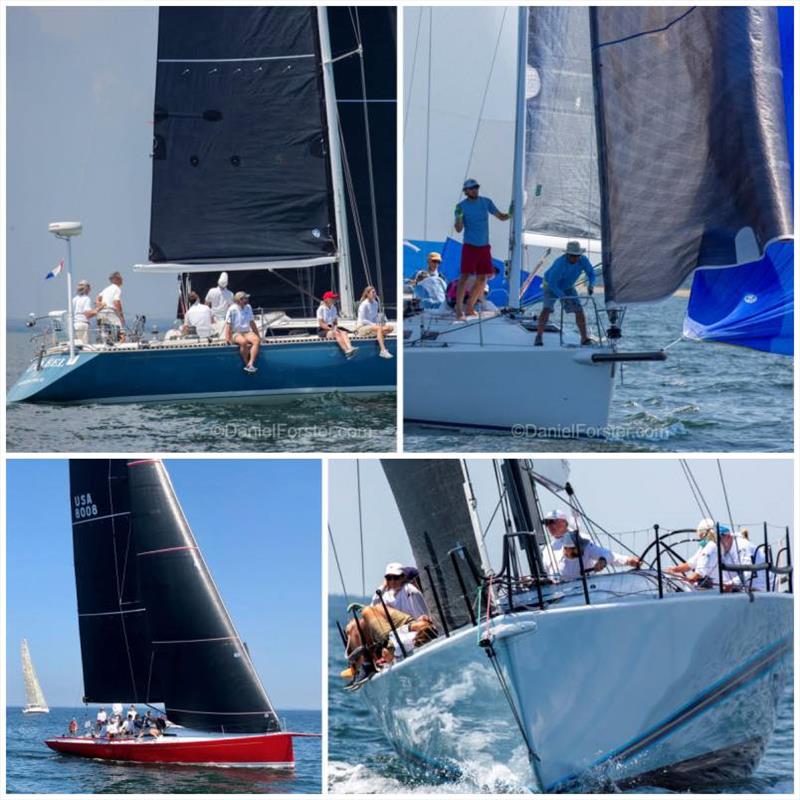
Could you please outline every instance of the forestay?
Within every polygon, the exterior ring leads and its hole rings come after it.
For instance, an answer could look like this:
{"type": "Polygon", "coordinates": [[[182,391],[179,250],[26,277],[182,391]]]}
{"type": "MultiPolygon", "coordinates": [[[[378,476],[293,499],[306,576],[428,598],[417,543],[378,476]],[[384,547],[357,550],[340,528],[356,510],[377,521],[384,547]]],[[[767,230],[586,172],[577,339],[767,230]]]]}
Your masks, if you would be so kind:
{"type": "Polygon", "coordinates": [[[781,66],[776,9],[765,7],[707,7],[671,8],[649,7],[597,7],[590,10],[599,148],[599,170],[602,202],[603,262],[606,299],[609,303],[644,302],[668,297],[698,267],[734,266],[760,258],[770,242],[792,236],[791,186],[780,70],[781,66]]]}

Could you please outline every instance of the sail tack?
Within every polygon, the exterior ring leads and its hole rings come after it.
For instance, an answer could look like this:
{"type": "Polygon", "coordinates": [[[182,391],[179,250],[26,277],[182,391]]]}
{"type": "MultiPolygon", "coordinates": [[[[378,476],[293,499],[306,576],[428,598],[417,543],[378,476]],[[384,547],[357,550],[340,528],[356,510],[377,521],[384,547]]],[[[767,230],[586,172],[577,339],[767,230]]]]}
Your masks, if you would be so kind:
{"type": "MultiPolygon", "coordinates": [[[[417,459],[411,460],[383,459],[382,463],[410,542],[416,566],[420,572],[427,604],[439,624],[440,620],[426,567],[429,567],[448,626],[453,628],[469,623],[469,617],[463,593],[448,551],[463,545],[468,551],[475,565],[480,568],[481,560],[464,488],[464,474],[459,460],[447,459],[417,459]]],[[[476,584],[465,562],[460,567],[468,592],[467,602],[474,603],[476,584]]]]}
{"type": "Polygon", "coordinates": [[[159,12],[158,60],[154,126],[150,261],[156,262],[207,261],[267,262],[301,260],[333,255],[336,247],[319,43],[315,7],[162,7],[159,12]]]}
{"type": "Polygon", "coordinates": [[[589,19],[586,7],[551,7],[535,6],[529,11],[526,87],[526,123],[524,180],[525,202],[523,225],[525,231],[561,238],[600,239],[600,198],[597,173],[597,159],[589,19]]]}
{"type": "Polygon", "coordinates": [[[23,639],[21,645],[21,654],[23,674],[27,706],[43,709],[48,707],[31,658],[28,645],[27,640],[23,639]]]}
{"type": "Polygon", "coordinates": [[[792,236],[791,185],[781,80],[781,63],[776,10],[768,7],[710,7],[673,8],[649,7],[599,7],[590,9],[599,150],[599,168],[603,213],[603,263],[606,299],[613,304],[657,300],[672,294],[697,267],[733,266],[759,259],[770,242],[792,236]]]}

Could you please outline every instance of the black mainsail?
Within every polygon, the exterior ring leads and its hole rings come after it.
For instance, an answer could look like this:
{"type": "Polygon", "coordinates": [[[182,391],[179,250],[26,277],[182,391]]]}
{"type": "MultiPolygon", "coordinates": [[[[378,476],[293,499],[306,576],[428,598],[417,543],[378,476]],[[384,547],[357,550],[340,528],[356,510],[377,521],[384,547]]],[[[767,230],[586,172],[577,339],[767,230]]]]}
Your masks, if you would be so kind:
{"type": "Polygon", "coordinates": [[[459,459],[415,459],[411,460],[383,459],[382,465],[402,519],[422,581],[423,590],[429,608],[440,624],[435,595],[431,592],[431,579],[434,583],[448,627],[455,628],[469,623],[470,619],[465,602],[474,603],[476,596],[477,583],[467,563],[461,560],[459,566],[468,596],[465,598],[449,553],[453,549],[464,546],[474,564],[480,571],[482,562],[465,491],[465,475],[459,459]]]}
{"type": "Polygon", "coordinates": [[[70,465],[75,563],[86,702],[163,702],[170,721],[201,730],[240,733],[259,733],[280,730],[279,721],[201,555],[161,462],[153,461],[72,460],[70,465]]]}

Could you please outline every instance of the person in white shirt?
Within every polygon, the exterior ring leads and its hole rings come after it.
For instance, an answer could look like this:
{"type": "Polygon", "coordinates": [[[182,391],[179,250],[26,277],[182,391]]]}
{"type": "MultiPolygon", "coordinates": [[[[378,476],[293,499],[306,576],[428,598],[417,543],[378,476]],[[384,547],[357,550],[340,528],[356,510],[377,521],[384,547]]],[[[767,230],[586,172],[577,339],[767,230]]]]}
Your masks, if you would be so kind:
{"type": "Polygon", "coordinates": [[[77,285],[76,295],[72,298],[73,326],[75,340],[87,345],[89,341],[89,333],[90,325],[89,320],[97,314],[90,296],[91,287],[87,280],[81,280],[77,285]]]}
{"type": "Polygon", "coordinates": [[[200,299],[196,292],[190,291],[188,298],[190,305],[189,309],[185,313],[182,331],[185,335],[194,333],[201,338],[210,338],[212,334],[213,322],[212,310],[207,305],[200,303],[200,299]]]}
{"type": "Polygon", "coordinates": [[[696,530],[697,536],[701,543],[695,553],[683,563],[667,567],[664,571],[676,575],[682,575],[691,582],[696,583],[703,579],[697,574],[696,569],[698,562],[707,558],[706,549],[711,545],[715,545],[717,524],[715,520],[710,518],[702,518],[698,524],[696,530]]]}
{"type": "Polygon", "coordinates": [[[359,348],[353,347],[347,333],[338,327],[338,311],[335,304],[339,297],[334,291],[328,291],[323,294],[321,303],[317,310],[316,316],[318,325],[318,335],[322,338],[336,341],[347,358],[351,358],[359,348]]]}
{"type": "Polygon", "coordinates": [[[233,303],[233,293],[227,288],[228,284],[228,276],[226,272],[222,272],[219,277],[216,287],[212,287],[207,293],[205,299],[205,303],[211,310],[214,321],[220,322],[226,319],[228,309],[233,303]]]}
{"type": "Polygon", "coordinates": [[[392,354],[386,349],[384,339],[385,335],[390,333],[394,329],[391,325],[383,323],[379,320],[379,303],[375,287],[367,286],[363,291],[358,309],[356,333],[360,336],[376,336],[379,347],[379,356],[388,359],[393,358],[392,354]]]}
{"type": "Polygon", "coordinates": [[[121,299],[121,289],[123,282],[121,274],[115,271],[109,275],[109,284],[98,296],[96,302],[96,312],[99,329],[105,334],[106,339],[111,342],[124,341],[123,329],[125,325],[125,319],[121,299]]]}
{"type": "MultiPolygon", "coordinates": [[[[425,599],[421,591],[407,578],[406,569],[403,565],[397,562],[393,562],[386,565],[384,584],[381,588],[383,602],[387,605],[408,614],[416,619],[421,617],[430,615],[425,599]]],[[[381,606],[381,599],[376,592],[372,598],[371,605],[376,606],[381,606]]]]}
{"type": "MultiPolygon", "coordinates": [[[[719,525],[719,542],[710,542],[702,551],[694,570],[686,575],[686,579],[709,588],[714,586],[719,587],[719,560],[722,564],[722,587],[725,592],[739,591],[745,587],[749,587],[749,573],[742,573],[725,570],[724,566],[743,566],[753,564],[753,552],[748,541],[742,537],[737,537],[726,525],[719,525]],[[721,554],[718,558],[718,547],[721,554]]],[[[761,590],[766,585],[762,582],[761,586],[757,583],[759,576],[763,576],[764,571],[755,572],[753,583],[753,591],[761,590]]]]}
{"type": "Polygon", "coordinates": [[[260,348],[260,335],[254,319],[252,309],[248,302],[250,296],[241,290],[234,295],[234,302],[227,311],[225,327],[225,339],[228,344],[235,344],[239,346],[240,355],[244,364],[244,371],[249,374],[253,374],[258,371],[254,364],[260,348]]]}
{"type": "Polygon", "coordinates": [[[427,261],[427,277],[436,278],[441,282],[443,288],[446,290],[447,282],[443,275],[439,271],[439,267],[442,260],[441,254],[437,252],[432,252],[428,254],[427,261]]]}
{"type": "Polygon", "coordinates": [[[640,563],[639,558],[623,556],[579,536],[578,532],[570,532],[563,537],[562,546],[558,552],[554,566],[563,581],[575,580],[581,577],[581,561],[584,573],[603,571],[610,564],[621,566],[639,567],[640,563]]]}
{"type": "Polygon", "coordinates": [[[108,718],[105,708],[101,708],[96,717],[96,727],[98,730],[103,727],[106,723],[108,718]]]}

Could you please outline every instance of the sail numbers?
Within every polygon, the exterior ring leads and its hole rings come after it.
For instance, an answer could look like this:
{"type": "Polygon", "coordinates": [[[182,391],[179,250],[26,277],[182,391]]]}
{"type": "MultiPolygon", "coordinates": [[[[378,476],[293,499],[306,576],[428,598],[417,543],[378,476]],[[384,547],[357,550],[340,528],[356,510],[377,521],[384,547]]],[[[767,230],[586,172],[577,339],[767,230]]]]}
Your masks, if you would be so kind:
{"type": "Polygon", "coordinates": [[[81,520],[92,517],[99,515],[97,506],[93,501],[90,493],[78,495],[73,496],[74,520],[81,520]]]}

